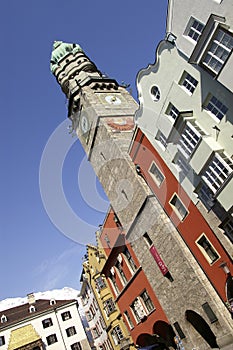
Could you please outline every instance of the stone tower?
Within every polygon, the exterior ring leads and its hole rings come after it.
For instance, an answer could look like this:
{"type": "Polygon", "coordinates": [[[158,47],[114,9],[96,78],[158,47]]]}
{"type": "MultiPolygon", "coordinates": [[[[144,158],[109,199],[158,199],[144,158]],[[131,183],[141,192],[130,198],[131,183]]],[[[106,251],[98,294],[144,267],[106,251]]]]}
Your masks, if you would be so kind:
{"type": "Polygon", "coordinates": [[[85,54],[79,45],[55,42],[51,59],[51,69],[66,96],[69,100],[68,115],[72,122],[72,126],[78,137],[110,201],[112,206],[131,242],[138,259],[166,314],[171,323],[180,326],[186,336],[183,341],[186,350],[197,346],[200,350],[210,349],[208,347],[222,346],[232,341],[232,328],[230,316],[218,295],[180,236],[176,227],[172,224],[155,195],[129,156],[128,151],[134,136],[134,127],[133,118],[138,105],[129,93],[114,80],[103,75],[85,54]],[[195,311],[203,320],[207,319],[203,307],[206,303],[215,315],[216,322],[209,326],[205,326],[209,337],[209,342],[194,329],[184,316],[195,311]]]}
{"type": "Polygon", "coordinates": [[[139,183],[135,167],[128,154],[128,150],[132,139],[134,127],[134,114],[138,107],[135,101],[125,88],[121,87],[116,81],[105,76],[99,71],[95,65],[85,54],[78,44],[69,44],[56,41],[54,45],[51,60],[51,70],[55,76],[63,91],[69,100],[68,115],[72,122],[72,128],[76,133],[108,197],[124,228],[126,229],[130,227],[145,199],[150,192],[147,187],[143,182],[139,183]]]}

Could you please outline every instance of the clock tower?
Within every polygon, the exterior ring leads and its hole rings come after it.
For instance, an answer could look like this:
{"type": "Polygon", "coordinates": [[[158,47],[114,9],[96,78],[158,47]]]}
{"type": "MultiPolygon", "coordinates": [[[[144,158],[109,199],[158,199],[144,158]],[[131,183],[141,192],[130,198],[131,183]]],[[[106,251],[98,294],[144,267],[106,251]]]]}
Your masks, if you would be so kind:
{"type": "Polygon", "coordinates": [[[136,102],[126,89],[118,84],[116,80],[110,78],[101,73],[96,66],[86,55],[80,46],[76,44],[64,43],[60,41],[54,42],[50,64],[51,70],[69,101],[68,108],[68,116],[72,122],[72,128],[76,133],[87,155],[88,159],[91,163],[111,203],[123,226],[126,230],[130,227],[150,192],[150,191],[143,181],[139,181],[134,165],[128,154],[128,150],[133,136],[134,128],[134,114],[138,107],[136,102]]]}

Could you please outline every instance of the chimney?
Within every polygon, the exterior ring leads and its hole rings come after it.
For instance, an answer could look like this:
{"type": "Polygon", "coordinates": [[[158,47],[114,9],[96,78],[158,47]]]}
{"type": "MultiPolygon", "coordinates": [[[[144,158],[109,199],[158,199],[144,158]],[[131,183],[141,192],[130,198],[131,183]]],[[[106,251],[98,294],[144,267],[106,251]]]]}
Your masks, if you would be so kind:
{"type": "Polygon", "coordinates": [[[35,301],[35,297],[34,293],[31,293],[27,294],[27,296],[29,305],[34,304],[36,300],[35,301]]]}

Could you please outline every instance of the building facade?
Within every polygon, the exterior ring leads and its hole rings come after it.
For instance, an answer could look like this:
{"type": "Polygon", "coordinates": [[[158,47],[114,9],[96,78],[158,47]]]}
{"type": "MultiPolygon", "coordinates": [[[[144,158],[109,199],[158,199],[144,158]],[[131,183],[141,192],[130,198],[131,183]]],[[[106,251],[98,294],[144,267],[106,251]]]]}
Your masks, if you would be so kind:
{"type": "MultiPolygon", "coordinates": [[[[155,64],[139,72],[137,82],[140,105],[139,109],[129,93],[113,80],[103,76],[78,45],[55,42],[51,60],[51,69],[69,100],[68,115],[84,149],[112,205],[114,213],[125,233],[126,239],[135,255],[166,317],[185,349],[197,348],[203,350],[233,344],[232,303],[233,298],[232,261],[232,198],[229,194],[232,190],[232,97],[231,87],[232,81],[230,68],[232,47],[231,24],[231,1],[204,1],[203,10],[198,1],[185,1],[169,1],[166,38],[157,47],[155,64]],[[133,124],[134,113],[136,124],[136,130],[133,124]]],[[[109,265],[104,271],[109,278],[115,275],[112,288],[125,284],[120,264],[125,260],[124,253],[112,248],[109,233],[101,238],[110,246],[109,257],[115,259],[118,270],[109,265]]],[[[156,331],[166,338],[167,330],[164,324],[156,331]]],[[[120,298],[116,297],[123,308],[120,298]]],[[[115,237],[113,229],[111,234],[115,237]]]]}
{"type": "Polygon", "coordinates": [[[90,350],[90,346],[86,336],[78,310],[77,300],[35,300],[34,295],[30,293],[28,303],[5,310],[0,312],[0,346],[1,350],[17,350],[15,349],[30,350],[58,349],[85,350],[90,350]]]}
{"type": "Polygon", "coordinates": [[[94,341],[95,346],[99,349],[110,350],[114,349],[118,350],[131,349],[135,349],[132,339],[123,319],[118,307],[114,300],[114,296],[108,284],[105,276],[102,272],[102,269],[105,259],[104,249],[99,246],[88,245],[87,248],[86,260],[83,264],[83,271],[81,279],[82,283],[82,287],[80,295],[89,325],[94,341]]]}

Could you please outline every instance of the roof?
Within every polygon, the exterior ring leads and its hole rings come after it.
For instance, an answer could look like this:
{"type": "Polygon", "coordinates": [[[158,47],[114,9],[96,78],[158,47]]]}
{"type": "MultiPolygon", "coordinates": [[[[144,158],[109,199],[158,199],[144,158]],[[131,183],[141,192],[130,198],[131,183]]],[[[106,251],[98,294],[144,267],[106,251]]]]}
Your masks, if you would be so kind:
{"type": "Polygon", "coordinates": [[[56,300],[56,303],[51,305],[49,300],[38,299],[34,304],[30,304],[28,303],[1,311],[0,314],[0,320],[3,315],[5,315],[7,319],[7,321],[2,323],[0,321],[0,331],[3,329],[23,320],[26,319],[34,318],[46,312],[52,311],[60,307],[74,303],[78,303],[76,299],[66,300],[56,300]],[[35,312],[29,312],[29,309],[31,305],[35,306],[35,312]]]}
{"type": "Polygon", "coordinates": [[[41,339],[31,324],[16,329],[11,332],[10,342],[9,343],[8,350],[12,350],[26,345],[37,341],[41,339]]]}

